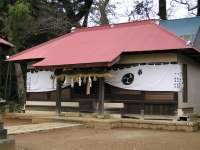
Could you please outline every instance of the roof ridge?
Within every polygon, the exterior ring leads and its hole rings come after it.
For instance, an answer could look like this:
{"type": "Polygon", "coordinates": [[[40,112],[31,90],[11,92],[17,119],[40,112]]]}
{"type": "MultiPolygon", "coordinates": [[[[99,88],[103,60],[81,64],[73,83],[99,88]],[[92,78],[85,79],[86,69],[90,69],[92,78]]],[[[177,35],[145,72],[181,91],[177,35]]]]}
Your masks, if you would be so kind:
{"type": "Polygon", "coordinates": [[[89,27],[84,27],[75,29],[75,31],[83,32],[86,31],[95,31],[97,30],[111,28],[111,29],[114,28],[118,27],[129,26],[135,24],[147,24],[155,21],[155,19],[149,19],[147,20],[136,20],[129,22],[118,23],[101,25],[97,26],[89,27]]]}

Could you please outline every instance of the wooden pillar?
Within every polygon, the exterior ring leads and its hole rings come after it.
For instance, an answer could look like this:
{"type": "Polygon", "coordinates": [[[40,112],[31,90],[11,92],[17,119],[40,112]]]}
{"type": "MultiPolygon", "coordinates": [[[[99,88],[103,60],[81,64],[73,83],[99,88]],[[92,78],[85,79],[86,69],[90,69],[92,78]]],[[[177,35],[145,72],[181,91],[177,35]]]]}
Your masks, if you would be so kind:
{"type": "Polygon", "coordinates": [[[183,64],[183,70],[182,68],[183,74],[183,103],[187,103],[188,101],[188,83],[187,85],[188,81],[188,76],[187,75],[188,73],[187,68],[187,64],[183,64]]]}
{"type": "Polygon", "coordinates": [[[57,83],[57,90],[56,97],[57,95],[56,106],[56,110],[59,115],[61,112],[61,90],[62,92],[61,86],[61,82],[58,78],[57,83]]]}
{"type": "Polygon", "coordinates": [[[99,79],[99,105],[98,110],[99,108],[99,113],[102,114],[104,113],[104,100],[105,94],[104,96],[105,92],[104,94],[105,90],[104,85],[104,78],[102,77],[100,78],[99,79]]]}
{"type": "Polygon", "coordinates": [[[143,91],[141,92],[142,96],[142,100],[141,107],[140,114],[144,119],[145,107],[145,91],[143,91]]]}

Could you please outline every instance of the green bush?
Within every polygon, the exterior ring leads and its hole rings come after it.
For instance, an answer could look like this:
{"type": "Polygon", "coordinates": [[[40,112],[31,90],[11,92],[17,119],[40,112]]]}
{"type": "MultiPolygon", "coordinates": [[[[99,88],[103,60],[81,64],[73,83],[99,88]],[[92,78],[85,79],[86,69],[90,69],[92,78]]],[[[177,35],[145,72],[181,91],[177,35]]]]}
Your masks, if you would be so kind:
{"type": "Polygon", "coordinates": [[[21,105],[14,102],[9,102],[6,104],[1,104],[0,107],[0,113],[11,112],[23,112],[23,109],[21,105]]]}

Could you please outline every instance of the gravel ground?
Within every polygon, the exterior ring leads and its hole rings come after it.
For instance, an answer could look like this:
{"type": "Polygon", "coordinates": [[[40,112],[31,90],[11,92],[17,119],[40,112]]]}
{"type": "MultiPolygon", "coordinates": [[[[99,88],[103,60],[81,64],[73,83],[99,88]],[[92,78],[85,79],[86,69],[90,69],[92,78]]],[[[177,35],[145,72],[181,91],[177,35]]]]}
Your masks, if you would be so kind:
{"type": "Polygon", "coordinates": [[[174,132],[166,131],[150,130],[128,129],[99,130],[79,128],[80,129],[62,129],[45,132],[32,133],[16,135],[15,137],[17,146],[19,150],[200,150],[200,132],[174,132]]]}

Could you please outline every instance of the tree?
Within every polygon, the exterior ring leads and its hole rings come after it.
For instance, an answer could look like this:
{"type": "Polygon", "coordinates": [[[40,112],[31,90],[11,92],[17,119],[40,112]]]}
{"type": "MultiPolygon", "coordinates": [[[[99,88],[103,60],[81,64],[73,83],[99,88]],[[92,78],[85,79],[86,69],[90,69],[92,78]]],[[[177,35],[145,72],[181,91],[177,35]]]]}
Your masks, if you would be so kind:
{"type": "Polygon", "coordinates": [[[174,3],[181,5],[185,5],[186,6],[188,11],[193,15],[198,16],[200,16],[200,0],[196,0],[196,2],[191,0],[171,0],[171,3],[170,3],[173,8],[174,6],[173,7],[174,3]]]}
{"type": "Polygon", "coordinates": [[[99,2],[99,8],[101,16],[100,17],[100,23],[103,24],[109,24],[109,21],[107,16],[107,12],[106,8],[109,2],[109,0],[103,0],[99,2]]]}
{"type": "Polygon", "coordinates": [[[200,16],[200,0],[198,0],[197,3],[197,16],[200,16]]]}
{"type": "MultiPolygon", "coordinates": [[[[0,13],[2,14],[0,18],[0,34],[7,37],[12,43],[16,46],[12,53],[16,53],[21,51],[25,49],[36,45],[66,33],[70,32],[73,26],[79,26],[79,21],[88,13],[93,2],[93,0],[51,0],[53,1],[45,0],[4,0],[0,2],[0,13]]],[[[25,99],[26,100],[24,76],[23,72],[24,68],[23,65],[15,64],[15,68],[18,88],[18,99],[20,99],[20,103],[24,105],[25,99]]]]}
{"type": "Polygon", "coordinates": [[[115,5],[113,1],[112,4],[110,0],[94,0],[93,4],[88,15],[88,18],[85,18],[83,23],[83,25],[86,21],[87,19],[87,24],[90,26],[100,25],[114,23],[112,20],[113,17],[116,17],[116,12],[114,12],[115,10],[115,5]]]}
{"type": "MultiPolygon", "coordinates": [[[[29,3],[25,2],[18,1],[14,4],[16,5],[12,5],[8,6],[7,13],[8,18],[5,18],[4,23],[5,26],[3,31],[16,47],[17,48],[13,49],[13,53],[15,53],[21,49],[23,48],[24,42],[26,38],[26,32],[29,30],[32,23],[32,19],[31,14],[30,7],[29,3]]],[[[22,70],[20,64],[15,64],[15,68],[17,83],[17,88],[18,98],[20,99],[20,103],[23,104],[24,104],[26,98],[24,82],[22,70]]]]}
{"type": "Polygon", "coordinates": [[[152,12],[153,8],[153,0],[147,0],[140,2],[136,2],[136,6],[135,7],[133,12],[132,10],[132,15],[136,15],[141,16],[142,19],[151,19],[150,14],[152,12]]]}
{"type": "Polygon", "coordinates": [[[160,19],[167,20],[167,15],[166,4],[166,0],[159,0],[159,11],[158,16],[159,14],[160,19]]]}

